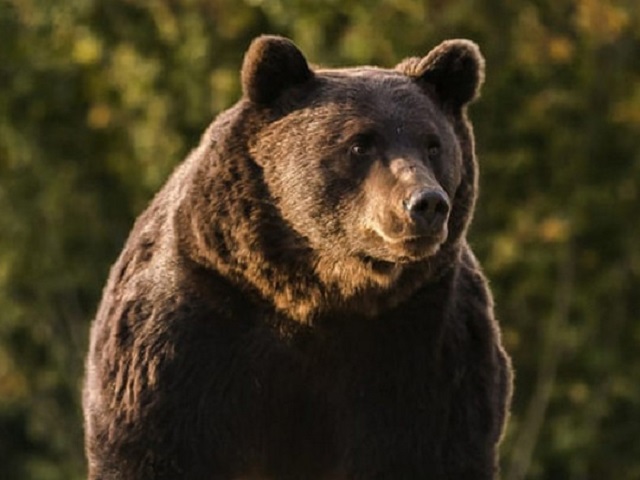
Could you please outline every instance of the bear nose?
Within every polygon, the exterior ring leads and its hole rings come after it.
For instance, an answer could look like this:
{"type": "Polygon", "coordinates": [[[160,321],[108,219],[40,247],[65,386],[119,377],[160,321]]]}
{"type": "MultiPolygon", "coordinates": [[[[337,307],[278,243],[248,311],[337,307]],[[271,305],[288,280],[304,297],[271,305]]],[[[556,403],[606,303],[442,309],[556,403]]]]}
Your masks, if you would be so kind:
{"type": "Polygon", "coordinates": [[[448,216],[450,209],[448,198],[442,190],[438,189],[422,189],[413,192],[404,202],[405,209],[413,221],[423,225],[430,230],[436,230],[442,227],[448,216]]]}

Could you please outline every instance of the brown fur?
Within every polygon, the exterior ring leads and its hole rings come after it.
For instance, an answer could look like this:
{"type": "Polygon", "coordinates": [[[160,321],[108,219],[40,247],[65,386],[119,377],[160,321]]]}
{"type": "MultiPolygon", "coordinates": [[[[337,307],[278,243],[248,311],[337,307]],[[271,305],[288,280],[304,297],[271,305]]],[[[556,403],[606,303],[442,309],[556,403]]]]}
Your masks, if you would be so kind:
{"type": "Polygon", "coordinates": [[[121,256],[114,265],[92,330],[84,395],[87,452],[91,479],[387,479],[492,479],[496,473],[496,449],[504,424],[510,393],[510,365],[502,346],[486,281],[465,239],[477,192],[477,172],[472,131],[464,109],[477,95],[485,69],[476,45],[460,40],[445,42],[421,59],[407,59],[393,71],[370,67],[312,71],[295,45],[281,37],[260,37],[248,49],[242,74],[244,98],[212,123],[198,147],[178,169],[136,223],[121,256]],[[410,207],[425,191],[439,201],[410,207]]]}

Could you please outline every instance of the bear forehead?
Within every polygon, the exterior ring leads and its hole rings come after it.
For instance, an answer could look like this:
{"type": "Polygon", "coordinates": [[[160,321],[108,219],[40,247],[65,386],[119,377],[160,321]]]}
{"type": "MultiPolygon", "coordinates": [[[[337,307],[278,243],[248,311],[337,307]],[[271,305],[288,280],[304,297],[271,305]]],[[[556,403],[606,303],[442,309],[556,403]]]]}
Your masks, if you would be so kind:
{"type": "Polygon", "coordinates": [[[373,67],[322,70],[315,71],[320,85],[312,109],[317,114],[328,117],[338,117],[345,122],[352,123],[357,120],[361,123],[372,123],[384,128],[411,128],[411,126],[436,130],[447,124],[446,117],[426,91],[412,79],[397,71],[373,67]]]}
{"type": "Polygon", "coordinates": [[[414,100],[426,96],[419,86],[410,78],[396,71],[374,67],[359,67],[353,68],[322,70],[316,71],[317,78],[337,97],[344,96],[356,99],[359,91],[365,99],[372,95],[379,97],[400,98],[400,96],[415,96],[414,100]]]}

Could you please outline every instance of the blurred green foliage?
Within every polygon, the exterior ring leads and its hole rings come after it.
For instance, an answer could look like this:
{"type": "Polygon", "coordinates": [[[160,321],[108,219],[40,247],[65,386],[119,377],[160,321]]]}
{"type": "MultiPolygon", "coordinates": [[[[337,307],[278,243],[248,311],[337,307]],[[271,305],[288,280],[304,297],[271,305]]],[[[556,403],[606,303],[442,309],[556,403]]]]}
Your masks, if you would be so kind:
{"type": "Polygon", "coordinates": [[[135,218],[174,167],[195,144],[210,119],[239,98],[238,68],[250,39],[264,31],[291,36],[313,62],[333,66],[356,64],[393,65],[405,56],[421,55],[444,38],[467,37],[479,43],[487,59],[487,79],[481,101],[472,107],[482,171],[482,193],[471,238],[492,282],[505,341],[517,368],[517,388],[502,460],[504,479],[640,479],[640,249],[640,12],[636,0],[360,0],[0,0],[0,455],[3,479],[81,479],[85,473],[79,391],[89,328],[106,276],[135,218]]]}

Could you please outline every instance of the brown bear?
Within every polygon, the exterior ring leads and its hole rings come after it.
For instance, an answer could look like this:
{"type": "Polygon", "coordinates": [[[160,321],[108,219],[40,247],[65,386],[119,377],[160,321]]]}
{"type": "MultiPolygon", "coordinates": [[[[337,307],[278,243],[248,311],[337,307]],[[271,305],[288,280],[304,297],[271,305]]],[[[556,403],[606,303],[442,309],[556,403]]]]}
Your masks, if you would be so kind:
{"type": "Polygon", "coordinates": [[[314,69],[290,40],[265,35],[253,41],[245,57],[241,75],[243,98],[210,125],[199,145],[176,171],[137,221],[123,251],[113,267],[92,329],[83,398],[90,479],[272,479],[276,480],[351,479],[493,479],[497,473],[497,447],[504,426],[511,388],[510,362],[502,347],[487,283],[465,239],[477,192],[477,169],[472,131],[465,108],[477,95],[484,76],[484,61],[475,43],[464,40],[445,41],[423,58],[409,58],[394,68],[314,69]]]}

